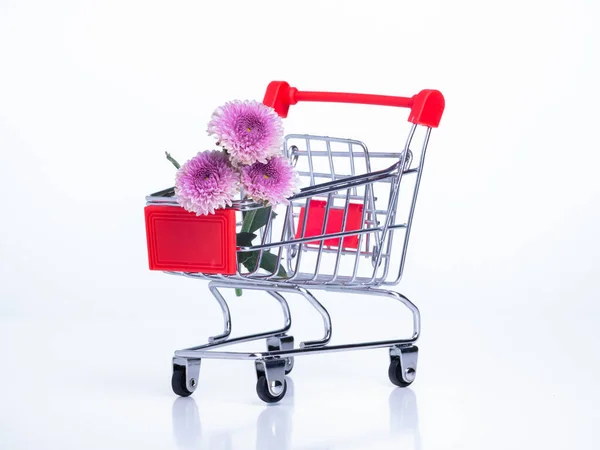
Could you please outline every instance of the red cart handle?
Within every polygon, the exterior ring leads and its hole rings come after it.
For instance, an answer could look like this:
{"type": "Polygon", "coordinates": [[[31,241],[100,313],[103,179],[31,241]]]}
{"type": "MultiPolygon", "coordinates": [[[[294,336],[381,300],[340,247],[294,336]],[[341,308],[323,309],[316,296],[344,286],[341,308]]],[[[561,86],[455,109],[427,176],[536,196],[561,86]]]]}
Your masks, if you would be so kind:
{"type": "Polygon", "coordinates": [[[378,95],[329,92],[319,92],[301,91],[284,81],[273,81],[268,85],[263,102],[264,104],[273,108],[283,118],[287,117],[290,105],[294,105],[300,101],[325,102],[352,103],[389,106],[410,108],[409,122],[434,128],[438,126],[444,110],[445,102],[443,95],[438,90],[423,90],[412,97],[401,97],[378,95]]]}

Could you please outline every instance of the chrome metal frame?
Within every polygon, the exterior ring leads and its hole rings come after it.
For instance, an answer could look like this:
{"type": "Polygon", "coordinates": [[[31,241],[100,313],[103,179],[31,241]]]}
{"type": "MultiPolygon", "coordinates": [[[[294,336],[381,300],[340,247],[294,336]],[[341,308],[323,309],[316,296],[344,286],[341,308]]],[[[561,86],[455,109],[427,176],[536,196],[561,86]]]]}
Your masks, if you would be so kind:
{"type": "MultiPolygon", "coordinates": [[[[186,387],[190,393],[196,390],[200,359],[238,359],[255,360],[257,376],[266,376],[269,393],[275,398],[285,393],[285,375],[293,366],[295,356],[330,352],[389,347],[391,360],[397,359],[402,365],[401,379],[407,385],[413,381],[416,372],[417,350],[414,346],[420,335],[420,314],[418,309],[405,295],[381,287],[397,285],[403,276],[409,239],[431,128],[412,125],[402,151],[396,152],[370,153],[365,144],[360,141],[309,135],[288,135],[285,140],[284,151],[307,186],[290,198],[284,212],[278,215],[272,214],[259,236],[260,242],[252,246],[239,248],[238,253],[258,251],[258,262],[253,270],[247,270],[239,263],[236,275],[224,275],[180,272],[166,272],[173,275],[208,280],[210,291],[221,307],[224,325],[221,333],[208,338],[208,343],[174,352],[174,365],[186,367],[186,387]],[[331,345],[332,325],[328,311],[308,289],[379,296],[396,299],[412,313],[413,330],[410,337],[378,341],[331,345]],[[283,326],[274,330],[231,338],[231,313],[221,289],[257,290],[266,292],[281,305],[284,321],[283,326]],[[300,343],[298,348],[293,348],[293,338],[287,334],[291,327],[291,314],[285,295],[296,294],[306,299],[322,318],[324,331],[321,338],[300,343]],[[315,199],[326,200],[324,221],[320,235],[305,235],[310,213],[310,201],[315,199]],[[221,347],[260,339],[267,339],[268,351],[252,352],[214,351],[221,347]],[[271,250],[277,251],[277,267],[283,263],[287,273],[285,277],[279,276],[277,268],[271,273],[259,268],[262,255],[271,250]],[[350,203],[362,204],[361,228],[346,230],[350,203]],[[330,210],[343,209],[342,230],[334,232],[326,232],[330,210]],[[408,183],[404,179],[409,176],[414,177],[409,188],[408,205],[404,215],[398,214],[401,192],[408,183]],[[416,156],[413,143],[418,128],[425,129],[416,156]],[[357,236],[357,248],[345,248],[343,238],[357,236]],[[387,163],[384,169],[372,170],[376,162],[387,163]],[[336,238],[338,246],[331,246],[324,242],[336,238]],[[302,207],[304,211],[302,223],[300,219],[302,207]],[[402,240],[396,236],[403,231],[402,240]],[[393,261],[398,261],[397,267],[393,267],[393,261]]],[[[179,207],[172,189],[146,197],[147,203],[179,207]]],[[[231,206],[241,216],[242,212],[262,208],[260,204],[240,199],[231,206]]]]}

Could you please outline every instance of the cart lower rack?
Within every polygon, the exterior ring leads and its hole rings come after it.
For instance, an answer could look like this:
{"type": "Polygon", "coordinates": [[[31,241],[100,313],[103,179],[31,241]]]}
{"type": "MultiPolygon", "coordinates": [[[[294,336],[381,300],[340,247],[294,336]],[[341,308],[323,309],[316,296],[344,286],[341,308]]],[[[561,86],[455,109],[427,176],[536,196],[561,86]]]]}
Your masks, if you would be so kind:
{"type": "Polygon", "coordinates": [[[284,82],[273,82],[268,86],[263,103],[274,108],[280,116],[286,117],[290,106],[300,101],[313,101],[370,104],[410,108],[408,137],[403,147],[396,151],[372,152],[360,141],[322,136],[292,134],[285,137],[284,153],[291,161],[307,186],[288,200],[289,204],[277,214],[269,209],[265,226],[260,231],[260,244],[236,247],[235,236],[242,216],[263,207],[248,201],[238,201],[230,208],[217,211],[215,215],[199,217],[183,210],[177,202],[172,188],[146,197],[146,227],[150,268],[175,275],[208,281],[209,290],[221,307],[224,323],[223,332],[209,338],[207,344],[176,351],[173,360],[172,389],[179,396],[190,396],[198,386],[201,359],[242,359],[255,361],[257,377],[257,395],[267,403],[280,401],[286,393],[286,375],[293,371],[295,356],[362,349],[389,348],[390,362],[388,374],[392,383],[401,387],[409,386],[416,378],[418,350],[415,344],[420,335],[420,312],[408,298],[392,289],[402,278],[418,192],[431,130],[438,126],[444,109],[444,98],[439,91],[425,90],[410,98],[373,95],[298,91],[284,82]],[[312,293],[316,290],[390,298],[403,304],[412,314],[412,334],[406,338],[331,346],[332,326],[330,314],[312,293]],[[222,289],[237,289],[266,292],[281,305],[284,325],[277,329],[240,337],[231,337],[231,316],[222,289]],[[296,345],[291,334],[291,314],[286,298],[290,294],[300,295],[318,312],[323,322],[323,337],[296,345]],[[253,352],[221,351],[224,346],[266,339],[266,350],[253,352]],[[193,238],[211,229],[211,248],[190,255],[190,249],[197,248],[198,242],[193,238]],[[266,254],[276,262],[272,272],[258,267],[266,254]],[[250,256],[257,260],[254,269],[245,268],[239,261],[250,256]]]}

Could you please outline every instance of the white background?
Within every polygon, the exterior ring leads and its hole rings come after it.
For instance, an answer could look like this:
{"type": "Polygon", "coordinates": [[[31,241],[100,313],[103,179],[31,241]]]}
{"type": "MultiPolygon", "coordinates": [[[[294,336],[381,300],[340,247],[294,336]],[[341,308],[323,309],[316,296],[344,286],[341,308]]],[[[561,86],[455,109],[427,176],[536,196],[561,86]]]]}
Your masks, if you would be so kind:
{"type": "MultiPolygon", "coordinates": [[[[0,1],[0,448],[39,448],[300,448],[304,449],[395,448],[418,449],[597,448],[600,397],[598,256],[600,249],[600,185],[598,181],[599,19],[597,1],[368,1],[237,2],[231,1],[0,1]],[[219,310],[203,283],[147,271],[143,215],[144,195],[173,185],[173,169],[164,158],[165,149],[183,161],[214,143],[204,132],[213,108],[234,98],[260,100],[270,80],[285,80],[301,89],[411,95],[426,87],[442,90],[448,103],[440,128],[433,133],[417,209],[406,272],[399,289],[420,306],[424,321],[417,381],[407,390],[394,389],[387,379],[386,350],[297,358],[292,391],[282,404],[268,408],[255,396],[253,366],[249,362],[204,361],[199,388],[192,398],[177,400],[170,390],[170,359],[174,349],[201,343],[222,326],[219,310]]],[[[286,122],[286,131],[354,137],[380,149],[402,144],[406,112],[356,106],[297,105],[286,122]]],[[[334,342],[398,336],[410,332],[397,326],[401,311],[382,299],[320,296],[334,317],[334,342]]],[[[251,294],[232,301],[235,333],[252,332],[278,323],[277,308],[263,296],[251,294]]],[[[292,313],[298,341],[319,332],[319,320],[302,301],[294,301],[292,313]]]]}

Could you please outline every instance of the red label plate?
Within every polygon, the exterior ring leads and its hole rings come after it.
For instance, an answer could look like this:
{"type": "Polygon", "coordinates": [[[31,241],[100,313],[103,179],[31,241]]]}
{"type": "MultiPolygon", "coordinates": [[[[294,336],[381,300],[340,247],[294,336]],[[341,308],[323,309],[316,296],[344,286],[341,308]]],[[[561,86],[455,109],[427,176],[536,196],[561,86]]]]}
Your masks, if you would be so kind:
{"type": "Polygon", "coordinates": [[[197,216],[180,207],[151,205],[145,207],[145,218],[149,266],[150,270],[195,272],[211,274],[235,274],[237,266],[236,247],[236,229],[235,210],[217,210],[214,215],[197,216]]]}

